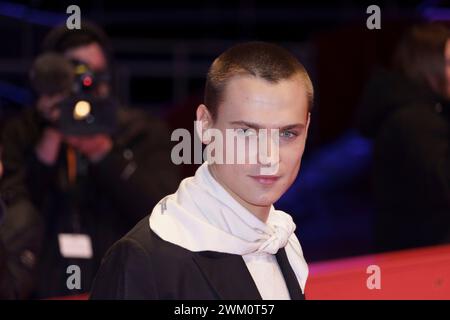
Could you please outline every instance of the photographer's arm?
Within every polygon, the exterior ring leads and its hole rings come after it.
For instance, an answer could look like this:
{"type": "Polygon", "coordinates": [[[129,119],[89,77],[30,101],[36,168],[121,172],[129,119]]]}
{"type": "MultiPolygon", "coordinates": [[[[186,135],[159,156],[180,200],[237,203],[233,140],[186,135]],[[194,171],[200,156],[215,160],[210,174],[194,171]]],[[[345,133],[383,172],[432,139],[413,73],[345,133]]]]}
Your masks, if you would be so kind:
{"type": "Polygon", "coordinates": [[[24,117],[13,120],[2,131],[2,151],[3,175],[1,181],[1,196],[5,203],[3,218],[0,224],[0,298],[9,299],[27,298],[33,290],[35,274],[35,264],[39,257],[43,234],[44,226],[42,219],[32,199],[41,199],[45,193],[54,172],[53,168],[42,163],[35,152],[38,129],[28,122],[30,113],[24,117]]]}
{"type": "Polygon", "coordinates": [[[56,172],[55,167],[50,163],[45,163],[39,155],[38,150],[43,148],[39,148],[40,145],[49,145],[43,142],[47,137],[34,121],[29,121],[31,112],[22,117],[13,120],[3,129],[1,142],[2,146],[2,159],[4,171],[0,186],[1,195],[7,206],[11,205],[18,199],[24,198],[37,203],[41,200],[43,195],[45,195],[56,172]]]}

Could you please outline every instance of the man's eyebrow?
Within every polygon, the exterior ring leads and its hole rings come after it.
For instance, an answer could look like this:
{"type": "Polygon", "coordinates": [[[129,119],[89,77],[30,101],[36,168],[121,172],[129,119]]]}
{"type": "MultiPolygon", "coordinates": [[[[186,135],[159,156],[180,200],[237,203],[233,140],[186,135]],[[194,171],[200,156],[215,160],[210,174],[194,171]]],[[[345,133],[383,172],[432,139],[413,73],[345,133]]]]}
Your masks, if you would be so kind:
{"type": "MultiPolygon", "coordinates": [[[[248,127],[254,129],[263,129],[267,127],[255,123],[239,120],[241,121],[231,121],[230,124],[235,125],[247,126],[248,127]]],[[[305,126],[305,124],[299,123],[295,123],[293,124],[285,125],[281,127],[276,128],[281,130],[298,129],[303,129],[305,126]]]]}

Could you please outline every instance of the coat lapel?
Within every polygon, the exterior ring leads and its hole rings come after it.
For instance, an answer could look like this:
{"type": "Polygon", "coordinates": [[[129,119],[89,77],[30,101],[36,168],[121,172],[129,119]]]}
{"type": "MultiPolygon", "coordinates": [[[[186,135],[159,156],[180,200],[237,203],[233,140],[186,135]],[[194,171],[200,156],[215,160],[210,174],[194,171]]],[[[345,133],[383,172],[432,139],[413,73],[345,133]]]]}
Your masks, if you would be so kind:
{"type": "Polygon", "coordinates": [[[216,293],[219,299],[228,300],[262,300],[261,296],[251,275],[241,255],[239,255],[207,251],[205,251],[196,253],[193,258],[212,288],[216,293]]]}
{"type": "Polygon", "coordinates": [[[285,248],[280,248],[276,254],[276,257],[281,270],[285,280],[286,285],[290,294],[291,300],[304,300],[304,296],[301,289],[300,285],[294,272],[290,264],[286,253],[285,248]]]}
{"type": "MultiPolygon", "coordinates": [[[[204,251],[194,255],[194,261],[200,269],[219,299],[230,300],[263,300],[250,273],[242,257],[238,255],[208,251],[204,251]]],[[[276,254],[276,258],[286,283],[290,296],[292,300],[305,300],[299,283],[287,257],[285,249],[281,248],[276,254]]]]}

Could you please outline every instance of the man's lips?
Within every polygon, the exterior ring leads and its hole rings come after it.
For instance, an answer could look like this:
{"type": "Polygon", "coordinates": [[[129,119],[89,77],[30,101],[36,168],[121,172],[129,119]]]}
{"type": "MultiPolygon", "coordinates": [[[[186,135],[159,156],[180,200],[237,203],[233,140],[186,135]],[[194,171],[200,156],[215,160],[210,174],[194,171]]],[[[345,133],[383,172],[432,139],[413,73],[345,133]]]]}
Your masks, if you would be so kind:
{"type": "Polygon", "coordinates": [[[252,175],[248,176],[252,178],[255,180],[259,183],[265,185],[269,185],[273,184],[280,178],[279,176],[267,175],[261,175],[251,176],[252,175]]]}

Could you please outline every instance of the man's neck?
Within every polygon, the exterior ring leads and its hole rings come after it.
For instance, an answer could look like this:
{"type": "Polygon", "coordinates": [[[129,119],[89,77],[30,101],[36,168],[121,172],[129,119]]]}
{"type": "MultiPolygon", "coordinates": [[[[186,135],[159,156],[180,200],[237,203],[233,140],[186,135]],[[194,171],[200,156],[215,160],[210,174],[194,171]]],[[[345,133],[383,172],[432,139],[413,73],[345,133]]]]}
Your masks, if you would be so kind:
{"type": "Polygon", "coordinates": [[[256,217],[264,223],[266,223],[270,212],[270,206],[259,206],[253,205],[249,203],[244,200],[231,190],[223,183],[221,181],[217,176],[214,171],[214,170],[213,166],[208,165],[208,169],[212,177],[240,204],[256,217]]]}
{"type": "Polygon", "coordinates": [[[270,212],[270,207],[254,206],[251,207],[253,208],[248,208],[247,206],[247,210],[248,210],[252,213],[260,220],[265,223],[266,223],[270,212]]]}

